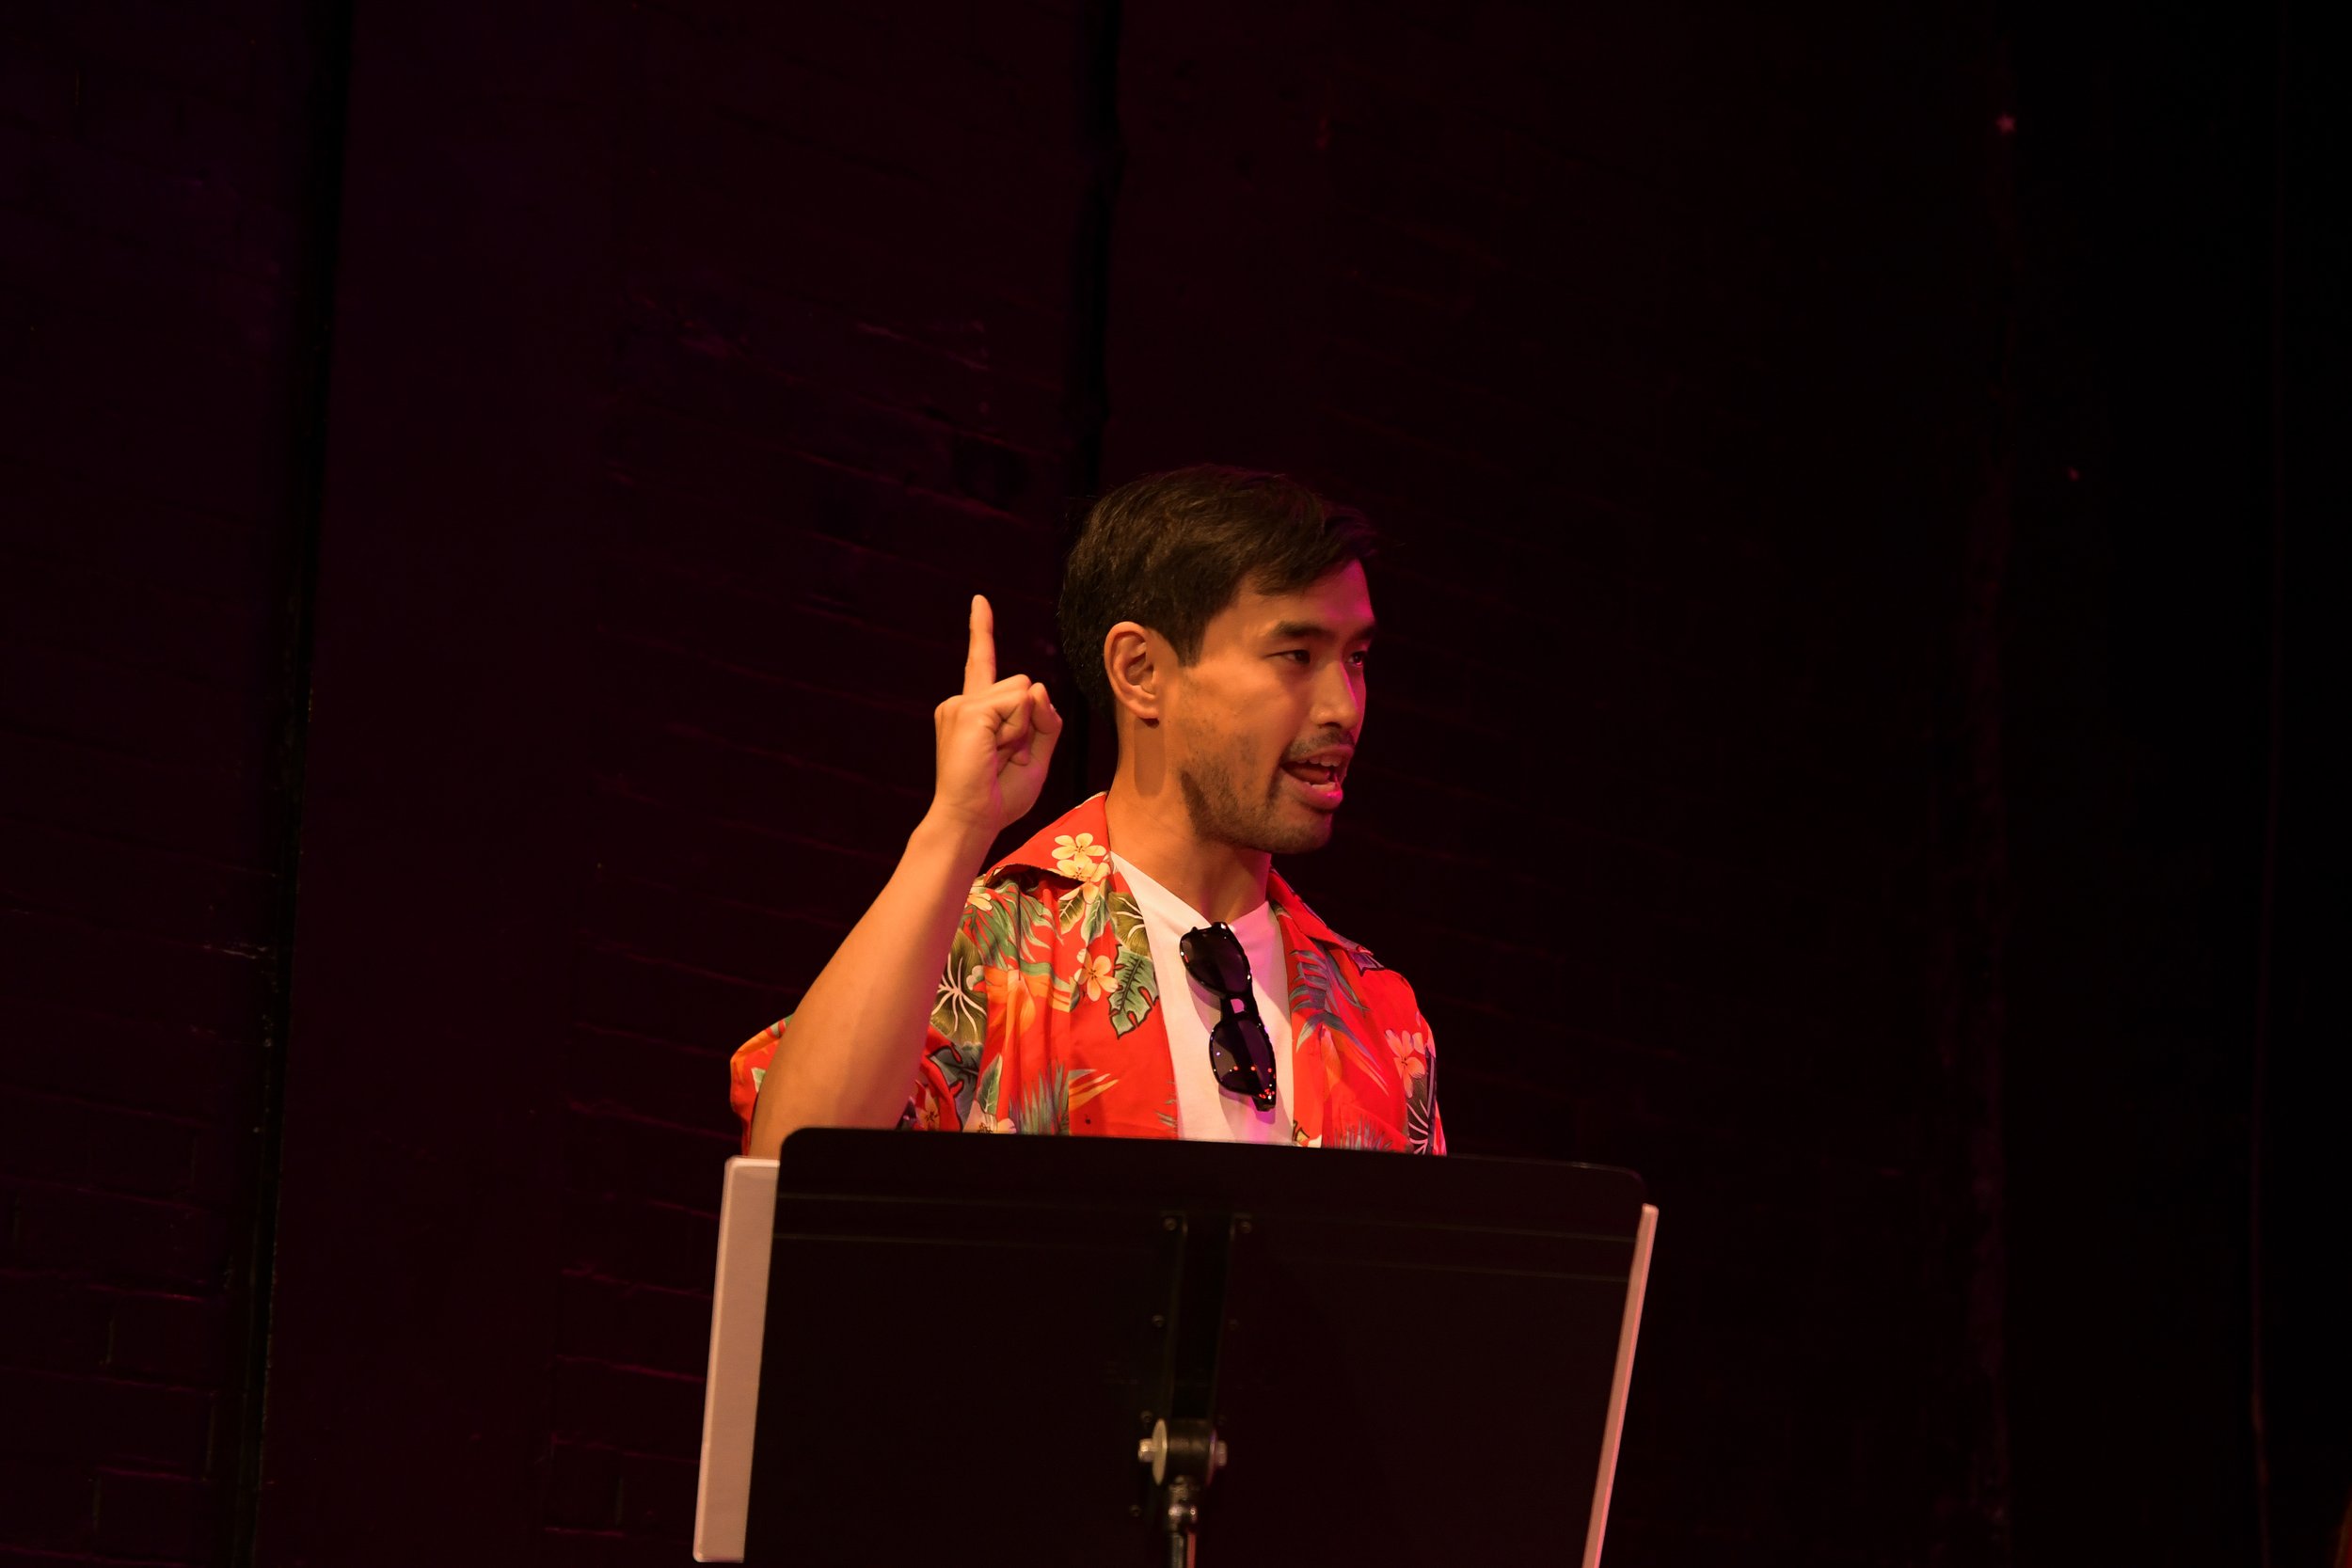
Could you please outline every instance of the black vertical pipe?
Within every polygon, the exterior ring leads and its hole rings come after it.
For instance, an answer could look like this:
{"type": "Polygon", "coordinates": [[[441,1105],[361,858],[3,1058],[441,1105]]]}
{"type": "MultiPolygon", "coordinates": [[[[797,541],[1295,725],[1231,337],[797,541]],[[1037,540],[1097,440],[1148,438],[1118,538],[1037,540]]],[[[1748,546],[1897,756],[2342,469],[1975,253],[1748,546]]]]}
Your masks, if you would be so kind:
{"type": "Polygon", "coordinates": [[[247,1172],[250,1204],[236,1288],[237,1358],[232,1413],[235,1467],[226,1561],[246,1568],[256,1562],[281,1168],[285,1079],[292,1007],[319,553],[327,451],[327,420],[351,65],[351,6],[335,2],[308,8],[316,73],[310,108],[310,161],[299,186],[310,243],[292,280],[295,383],[287,548],[279,562],[279,626],[276,698],[278,719],[269,761],[268,796],[274,812],[277,889],[266,970],[265,1009],[252,1094],[254,1112],[247,1172]]]}
{"type": "Polygon", "coordinates": [[[2248,1123],[2247,1261],[2249,1379],[2248,1419],[2251,1436],[2258,1568],[2273,1568],[2274,1551],[2270,1430],[2266,1395],[2265,1209],[2265,1127],[2268,1108],[2280,830],[2284,790],[2286,661],[2287,338],[2289,110],[2293,64],[2290,0],[2279,0],[2273,44],[2272,173],[2267,339],[2269,385],[2267,555],[2263,832],[2261,840],[2248,1123]]]}
{"type": "MultiPolygon", "coordinates": [[[[1065,552],[1102,483],[1103,451],[1110,406],[1107,345],[1114,220],[1126,155],[1119,111],[1119,80],[1122,21],[1121,0],[1087,0],[1078,12],[1074,130],[1082,174],[1070,269],[1071,305],[1063,406],[1070,495],[1059,545],[1065,552]]],[[[1095,719],[1072,684],[1064,682],[1066,730],[1056,753],[1054,799],[1072,805],[1089,792],[1089,758],[1095,719]]],[[[1094,650],[1063,648],[1064,666],[1094,656],[1094,650]]]]}
{"type": "Polygon", "coordinates": [[[1942,1328],[1953,1354],[1938,1397],[1946,1449],[1938,1456],[1936,1523],[1929,1561],[1948,1568],[1998,1568],[2014,1560],[2009,1404],[2007,1166],[2004,1115],[2010,853],[2005,733],[2008,703],[2004,643],[2016,515],[2019,435],[2016,388],[2023,266],[2015,182],[2015,90],[2004,26],[1996,38],[1984,115],[1984,226],[1989,240],[1987,286],[1997,326],[1984,385],[1990,403],[1977,494],[1963,538],[1949,679],[1940,728],[1942,788],[1935,818],[1943,888],[1933,966],[1938,1047],[1939,1206],[1931,1265],[1933,1293],[1954,1305],[1942,1328]]]}

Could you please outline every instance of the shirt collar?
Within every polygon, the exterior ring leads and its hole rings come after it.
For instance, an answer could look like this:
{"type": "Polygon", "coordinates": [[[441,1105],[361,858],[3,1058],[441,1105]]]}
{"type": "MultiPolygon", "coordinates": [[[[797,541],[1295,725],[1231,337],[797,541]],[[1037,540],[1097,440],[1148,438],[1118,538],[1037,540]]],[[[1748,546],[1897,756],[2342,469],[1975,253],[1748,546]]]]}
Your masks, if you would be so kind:
{"type": "MultiPolygon", "coordinates": [[[[1109,847],[1105,795],[1097,793],[1050,823],[995,864],[992,879],[1014,867],[1024,868],[1075,883],[1089,863],[1106,863],[1109,847]]],[[[1324,943],[1354,950],[1359,945],[1331,929],[1296,894],[1277,870],[1268,872],[1268,901],[1288,920],[1299,935],[1324,943]]]]}
{"type": "Polygon", "coordinates": [[[1069,881],[1088,879],[1081,874],[1088,869],[1086,863],[1105,861],[1108,850],[1106,796],[1098,792],[1043,828],[1009,854],[1003,857],[989,875],[993,879],[1012,868],[1027,868],[1069,881]]]}

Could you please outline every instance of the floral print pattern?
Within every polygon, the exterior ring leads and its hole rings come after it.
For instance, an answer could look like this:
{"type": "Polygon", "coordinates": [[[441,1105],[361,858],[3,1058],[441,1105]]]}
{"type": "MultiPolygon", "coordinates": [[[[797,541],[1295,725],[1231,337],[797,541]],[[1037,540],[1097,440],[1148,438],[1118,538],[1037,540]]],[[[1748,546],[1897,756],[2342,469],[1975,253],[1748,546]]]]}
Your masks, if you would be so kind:
{"type": "MultiPolygon", "coordinates": [[[[1174,1076],[1148,938],[1138,904],[1111,864],[1103,798],[1097,795],[1054,823],[974,882],[945,965],[924,1040],[910,1055],[914,1083],[899,1126],[912,1130],[1167,1137],[1178,1134],[1174,1076]]],[[[1293,1040],[1293,1141],[1296,1144],[1443,1154],[1432,1032],[1404,977],[1324,924],[1276,874],[1267,889],[1285,952],[1293,1040]]],[[[745,1041],[731,1060],[731,1101],[746,1132],[766,1068],[788,1032],[788,1017],[745,1041]]]]}
{"type": "Polygon", "coordinates": [[[1077,990],[1083,986],[1086,1001],[1099,1000],[1104,991],[1115,986],[1115,967],[1112,959],[1106,956],[1091,955],[1082,957],[1079,968],[1073,974],[1071,984],[1071,1000],[1073,1006],[1077,1000],[1077,990]]]}
{"type": "Polygon", "coordinates": [[[1109,873],[1107,843],[1097,840],[1091,832],[1081,833],[1056,835],[1053,851],[1057,874],[1084,883],[1098,882],[1109,873]]]}
{"type": "Polygon", "coordinates": [[[1439,1138],[1436,1114],[1434,1049],[1426,1029],[1383,1032],[1406,1094],[1406,1121],[1408,1145],[1425,1148],[1432,1139],[1439,1138]]]}

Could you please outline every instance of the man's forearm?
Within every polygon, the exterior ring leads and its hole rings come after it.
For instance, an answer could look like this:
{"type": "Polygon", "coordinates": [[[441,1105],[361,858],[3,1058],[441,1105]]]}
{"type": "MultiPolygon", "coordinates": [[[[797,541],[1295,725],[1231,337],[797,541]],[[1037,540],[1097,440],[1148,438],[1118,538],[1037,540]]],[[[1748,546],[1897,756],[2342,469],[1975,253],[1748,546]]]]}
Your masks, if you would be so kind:
{"type": "Polygon", "coordinates": [[[937,987],[972,880],[980,870],[993,835],[977,826],[935,813],[916,827],[891,879],[809,989],[763,1079],[747,1148],[754,1156],[774,1157],[785,1136],[803,1126],[889,1126],[904,1105],[937,987]]]}

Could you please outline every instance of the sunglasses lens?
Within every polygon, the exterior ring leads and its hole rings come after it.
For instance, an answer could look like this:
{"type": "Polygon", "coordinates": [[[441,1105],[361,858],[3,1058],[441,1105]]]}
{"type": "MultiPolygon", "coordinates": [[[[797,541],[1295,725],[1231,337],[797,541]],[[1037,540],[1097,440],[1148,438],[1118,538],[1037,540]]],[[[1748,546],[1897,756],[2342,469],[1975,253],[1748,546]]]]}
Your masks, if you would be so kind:
{"type": "Polygon", "coordinates": [[[1241,1020],[1228,1020],[1212,1030],[1210,1040],[1213,1071],[1221,1085],[1232,1092],[1263,1098],[1269,1092],[1241,1020]]]}
{"type": "Polygon", "coordinates": [[[1230,931],[1217,927],[1205,927],[1184,936],[1181,942],[1181,952],[1188,973],[1203,986],[1225,996],[1247,996],[1250,980],[1246,956],[1230,931]]]}

